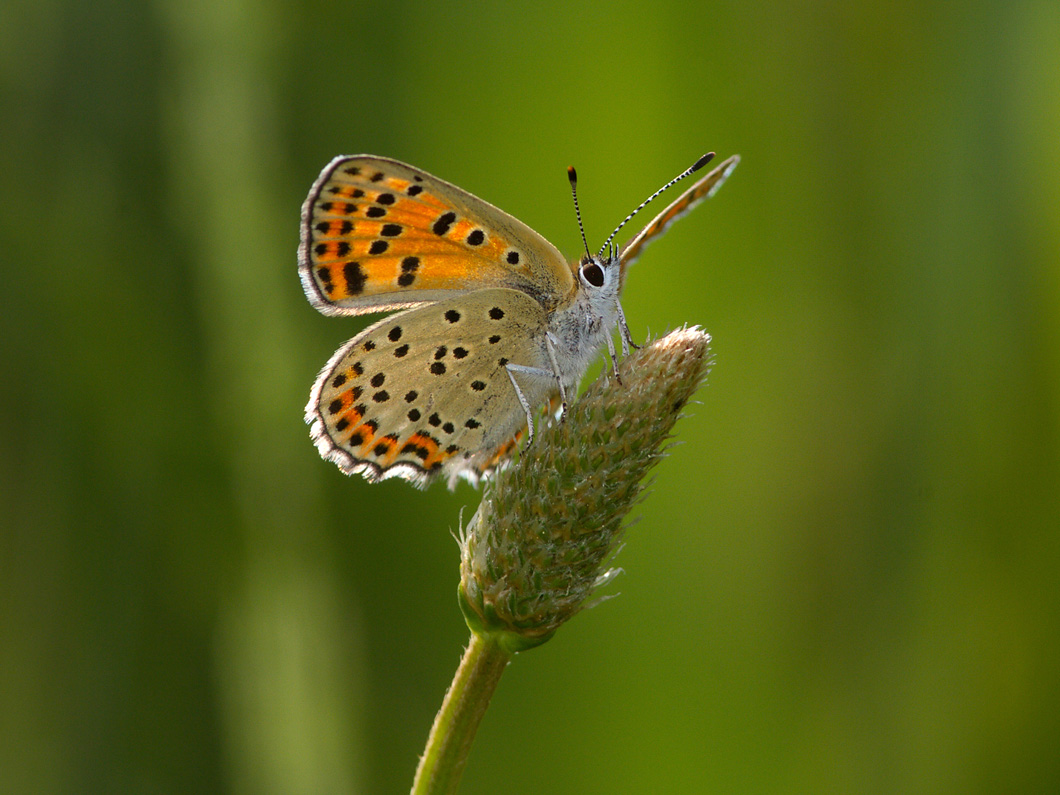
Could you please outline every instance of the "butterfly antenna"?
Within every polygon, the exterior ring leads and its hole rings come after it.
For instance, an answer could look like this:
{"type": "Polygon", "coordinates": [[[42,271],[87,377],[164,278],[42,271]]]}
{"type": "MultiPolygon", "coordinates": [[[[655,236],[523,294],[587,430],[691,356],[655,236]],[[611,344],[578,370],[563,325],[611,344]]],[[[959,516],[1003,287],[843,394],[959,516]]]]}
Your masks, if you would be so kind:
{"type": "MultiPolygon", "coordinates": [[[[619,224],[603,244],[597,256],[603,253],[617,234],[636,214],[653,200],[676,183],[700,169],[714,158],[715,152],[710,152],[700,157],[693,165],[663,186],[645,200],[619,224]]],[[[573,168],[568,170],[573,173],[573,168]]]]}
{"type": "Polygon", "coordinates": [[[567,170],[569,182],[570,182],[575,209],[580,231],[587,256],[592,257],[591,252],[589,251],[581,217],[576,190],[577,176],[575,168],[571,165],[567,170]]]}

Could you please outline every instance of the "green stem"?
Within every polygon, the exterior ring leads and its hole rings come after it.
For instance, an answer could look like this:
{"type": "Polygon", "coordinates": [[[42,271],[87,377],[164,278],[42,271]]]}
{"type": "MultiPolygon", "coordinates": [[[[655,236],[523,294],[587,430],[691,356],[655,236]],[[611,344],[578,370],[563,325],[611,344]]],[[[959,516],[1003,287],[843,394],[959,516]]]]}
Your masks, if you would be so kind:
{"type": "Polygon", "coordinates": [[[478,727],[502,674],[512,655],[503,649],[492,635],[481,636],[472,632],[471,639],[433,725],[413,783],[411,795],[451,795],[456,791],[478,727]]]}

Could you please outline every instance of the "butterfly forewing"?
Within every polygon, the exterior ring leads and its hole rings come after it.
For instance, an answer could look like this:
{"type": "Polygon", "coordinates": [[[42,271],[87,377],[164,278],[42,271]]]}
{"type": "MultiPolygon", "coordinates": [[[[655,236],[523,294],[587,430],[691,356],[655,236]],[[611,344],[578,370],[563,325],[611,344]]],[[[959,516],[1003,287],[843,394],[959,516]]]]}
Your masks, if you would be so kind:
{"type": "MultiPolygon", "coordinates": [[[[545,312],[537,302],[519,290],[485,289],[466,295],[401,312],[369,327],[339,350],[318,377],[305,412],[320,453],[349,473],[360,472],[372,480],[398,475],[422,485],[434,474],[447,474],[451,483],[461,473],[474,481],[505,457],[523,434],[527,421],[505,367],[508,363],[547,369],[547,355],[543,347],[545,312]]],[[[555,380],[518,374],[520,388],[535,407],[555,394],[555,380]]]]}
{"type": "Polygon", "coordinates": [[[734,155],[717,166],[697,181],[662,211],[636,235],[622,247],[620,252],[621,264],[621,276],[623,283],[629,266],[635,262],[648,244],[663,234],[673,222],[682,217],[716,192],[729,175],[739,163],[739,156],[734,155]]]}
{"type": "Polygon", "coordinates": [[[345,156],[334,159],[317,179],[303,207],[302,236],[299,252],[300,272],[306,294],[317,309],[326,314],[357,314],[409,306],[487,287],[505,287],[520,290],[551,307],[571,292],[574,284],[570,267],[556,248],[527,226],[488,203],[447,182],[397,161],[371,156],[345,156]]]}

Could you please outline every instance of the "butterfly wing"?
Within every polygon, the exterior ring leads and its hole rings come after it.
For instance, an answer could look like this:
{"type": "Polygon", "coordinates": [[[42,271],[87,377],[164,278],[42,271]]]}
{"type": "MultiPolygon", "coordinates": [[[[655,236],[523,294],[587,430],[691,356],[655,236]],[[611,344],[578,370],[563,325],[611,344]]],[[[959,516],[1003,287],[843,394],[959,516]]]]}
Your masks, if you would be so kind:
{"type": "MultiPolygon", "coordinates": [[[[509,363],[550,370],[544,344],[547,313],[537,301],[518,290],[491,287],[395,314],[367,328],[338,350],[319,375],[306,408],[306,419],[319,452],[349,474],[361,473],[371,482],[396,475],[422,486],[436,475],[447,474],[451,487],[460,474],[473,482],[505,459],[525,433],[526,417],[505,367],[509,363]]],[[[554,378],[516,374],[520,389],[534,408],[557,392],[554,378]]]]}
{"type": "Polygon", "coordinates": [[[502,287],[522,290],[549,308],[575,288],[571,269],[560,252],[532,229],[494,206],[445,181],[396,160],[366,155],[336,157],[321,173],[303,205],[299,269],[304,290],[311,303],[322,313],[351,315],[407,307],[486,287],[502,287]]]}
{"type": "Polygon", "coordinates": [[[672,223],[692,210],[700,203],[714,194],[739,163],[739,155],[734,155],[723,162],[697,181],[661,212],[636,235],[622,247],[619,254],[621,263],[621,281],[623,285],[628,267],[634,263],[647,245],[666,231],[672,223]]]}

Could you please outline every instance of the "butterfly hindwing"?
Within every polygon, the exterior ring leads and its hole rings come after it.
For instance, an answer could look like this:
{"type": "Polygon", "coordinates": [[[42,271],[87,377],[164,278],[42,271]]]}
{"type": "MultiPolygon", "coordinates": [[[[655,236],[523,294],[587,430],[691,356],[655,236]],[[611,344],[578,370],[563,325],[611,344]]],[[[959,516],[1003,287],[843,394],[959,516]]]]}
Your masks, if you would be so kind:
{"type": "MultiPolygon", "coordinates": [[[[348,473],[360,472],[371,481],[398,475],[422,486],[435,475],[446,474],[451,484],[461,473],[474,481],[508,455],[525,432],[526,418],[506,368],[507,363],[546,370],[549,364],[543,345],[546,314],[540,304],[521,291],[493,287],[397,313],[367,328],[339,350],[318,377],[305,412],[320,453],[348,473]]],[[[515,378],[531,406],[538,407],[556,393],[555,379],[518,373],[515,378]]]]}
{"type": "Polygon", "coordinates": [[[557,249],[529,227],[494,206],[441,179],[394,160],[372,156],[339,156],[324,169],[303,205],[299,268],[304,290],[316,309],[326,314],[357,314],[405,307],[487,287],[505,287],[521,290],[548,306],[569,295],[574,285],[571,268],[557,249]]]}

